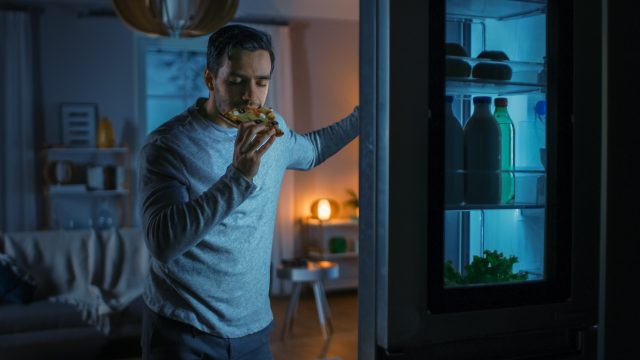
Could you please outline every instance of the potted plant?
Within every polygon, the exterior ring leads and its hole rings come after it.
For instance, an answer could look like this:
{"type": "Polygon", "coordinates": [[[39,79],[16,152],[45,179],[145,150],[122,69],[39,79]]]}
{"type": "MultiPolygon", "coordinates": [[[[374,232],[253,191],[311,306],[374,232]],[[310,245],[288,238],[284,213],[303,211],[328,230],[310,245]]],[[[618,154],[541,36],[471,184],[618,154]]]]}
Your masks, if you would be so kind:
{"type": "Polygon", "coordinates": [[[355,215],[353,216],[354,220],[357,220],[359,216],[359,198],[357,193],[352,189],[347,189],[346,191],[349,196],[348,201],[347,199],[344,203],[345,206],[354,208],[355,215]]]}

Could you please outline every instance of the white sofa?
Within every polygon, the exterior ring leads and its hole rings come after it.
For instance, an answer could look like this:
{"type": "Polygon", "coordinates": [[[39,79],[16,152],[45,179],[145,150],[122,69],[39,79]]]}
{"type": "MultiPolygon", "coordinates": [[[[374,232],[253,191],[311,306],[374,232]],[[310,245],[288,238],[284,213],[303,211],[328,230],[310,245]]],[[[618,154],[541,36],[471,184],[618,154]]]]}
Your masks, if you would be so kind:
{"type": "Polygon", "coordinates": [[[30,274],[35,280],[36,288],[33,301],[25,304],[0,305],[0,358],[7,359],[77,358],[81,359],[112,358],[136,356],[141,328],[142,294],[144,280],[148,271],[149,259],[140,228],[123,228],[100,231],[89,230],[57,231],[44,231],[0,234],[0,252],[10,256],[18,267],[30,274]]]}

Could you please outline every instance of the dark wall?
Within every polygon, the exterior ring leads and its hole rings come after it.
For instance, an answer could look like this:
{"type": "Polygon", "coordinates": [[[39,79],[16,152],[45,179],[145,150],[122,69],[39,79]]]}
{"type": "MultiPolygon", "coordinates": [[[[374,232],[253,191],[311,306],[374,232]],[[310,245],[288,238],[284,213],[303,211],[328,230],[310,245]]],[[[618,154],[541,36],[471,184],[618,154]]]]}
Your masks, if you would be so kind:
{"type": "Polygon", "coordinates": [[[639,111],[637,107],[639,96],[637,89],[640,82],[640,73],[638,69],[640,62],[640,24],[636,2],[611,0],[608,3],[608,108],[606,112],[607,171],[606,220],[606,235],[604,246],[605,265],[603,274],[605,278],[603,323],[604,335],[603,359],[626,359],[638,355],[638,339],[640,319],[639,304],[636,287],[640,276],[638,257],[640,242],[640,191],[638,187],[640,176],[640,161],[637,157],[640,140],[639,111]]]}

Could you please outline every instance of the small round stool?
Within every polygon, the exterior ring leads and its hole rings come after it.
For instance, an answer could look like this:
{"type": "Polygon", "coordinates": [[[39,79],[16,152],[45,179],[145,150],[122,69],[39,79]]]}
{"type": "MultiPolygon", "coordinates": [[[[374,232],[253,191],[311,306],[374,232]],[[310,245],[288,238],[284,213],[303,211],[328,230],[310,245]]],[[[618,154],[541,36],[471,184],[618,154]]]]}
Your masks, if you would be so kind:
{"type": "Polygon", "coordinates": [[[294,315],[297,309],[301,290],[303,284],[307,283],[312,286],[314,294],[316,306],[324,339],[329,339],[330,332],[333,332],[333,326],[331,318],[331,314],[323,285],[323,281],[329,279],[335,279],[339,277],[339,266],[337,263],[328,261],[308,261],[306,266],[301,266],[297,267],[280,265],[277,270],[277,274],[278,278],[291,281],[293,284],[293,291],[288,306],[285,319],[283,323],[281,334],[281,339],[284,339],[287,328],[292,329],[294,315]]]}

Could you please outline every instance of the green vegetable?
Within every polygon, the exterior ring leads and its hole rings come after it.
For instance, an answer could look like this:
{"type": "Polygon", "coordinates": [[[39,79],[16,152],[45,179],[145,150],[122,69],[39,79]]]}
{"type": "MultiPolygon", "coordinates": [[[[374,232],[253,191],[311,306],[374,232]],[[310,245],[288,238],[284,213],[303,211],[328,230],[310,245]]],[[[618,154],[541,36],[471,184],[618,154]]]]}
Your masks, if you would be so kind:
{"type": "Polygon", "coordinates": [[[513,273],[513,265],[518,262],[518,258],[514,256],[505,257],[502,252],[485,250],[482,257],[478,256],[474,256],[473,261],[469,264],[465,266],[465,275],[458,273],[454,267],[450,259],[445,263],[444,274],[445,285],[456,285],[479,284],[494,283],[514,281],[523,281],[528,279],[528,273],[513,273]]]}

